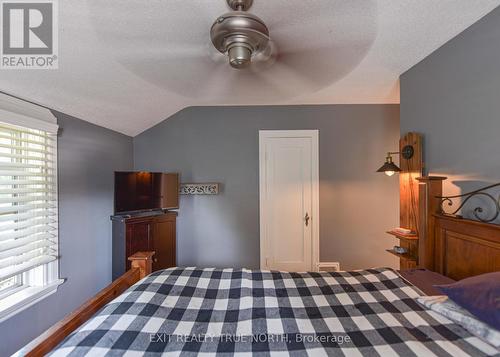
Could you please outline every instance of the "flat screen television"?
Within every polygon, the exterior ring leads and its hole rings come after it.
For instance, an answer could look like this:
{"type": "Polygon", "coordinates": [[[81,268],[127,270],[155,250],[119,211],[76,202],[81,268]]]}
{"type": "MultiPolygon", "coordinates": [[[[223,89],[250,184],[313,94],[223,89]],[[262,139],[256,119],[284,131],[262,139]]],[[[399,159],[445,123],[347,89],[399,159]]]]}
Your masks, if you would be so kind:
{"type": "Polygon", "coordinates": [[[136,172],[115,172],[115,180],[114,203],[115,214],[138,211],[162,209],[175,209],[179,207],[179,174],[173,173],[136,172]]]}

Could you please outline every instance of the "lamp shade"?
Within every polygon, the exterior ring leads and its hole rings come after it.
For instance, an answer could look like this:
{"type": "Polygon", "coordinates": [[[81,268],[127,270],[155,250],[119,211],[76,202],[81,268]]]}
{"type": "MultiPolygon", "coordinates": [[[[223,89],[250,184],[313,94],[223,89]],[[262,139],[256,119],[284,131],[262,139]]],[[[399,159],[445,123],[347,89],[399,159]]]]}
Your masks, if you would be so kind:
{"type": "Polygon", "coordinates": [[[383,172],[387,174],[385,175],[391,176],[395,173],[397,172],[401,172],[401,169],[396,165],[391,161],[393,160],[388,160],[376,171],[379,172],[383,172]]]}

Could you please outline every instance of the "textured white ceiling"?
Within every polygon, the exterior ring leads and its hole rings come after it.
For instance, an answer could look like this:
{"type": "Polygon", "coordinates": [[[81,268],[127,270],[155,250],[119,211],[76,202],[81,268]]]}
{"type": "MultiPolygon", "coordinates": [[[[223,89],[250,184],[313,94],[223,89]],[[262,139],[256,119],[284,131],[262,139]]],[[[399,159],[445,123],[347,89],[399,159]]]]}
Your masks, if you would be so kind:
{"type": "Polygon", "coordinates": [[[217,16],[228,11],[225,0],[60,0],[59,70],[0,70],[0,90],[35,102],[128,135],[136,135],[185,107],[193,105],[314,104],[359,103],[399,103],[398,76],[499,5],[499,0],[255,0],[251,11],[263,19],[268,26],[279,54],[274,64],[260,67],[257,71],[239,71],[231,69],[210,47],[209,28],[217,16]]]}

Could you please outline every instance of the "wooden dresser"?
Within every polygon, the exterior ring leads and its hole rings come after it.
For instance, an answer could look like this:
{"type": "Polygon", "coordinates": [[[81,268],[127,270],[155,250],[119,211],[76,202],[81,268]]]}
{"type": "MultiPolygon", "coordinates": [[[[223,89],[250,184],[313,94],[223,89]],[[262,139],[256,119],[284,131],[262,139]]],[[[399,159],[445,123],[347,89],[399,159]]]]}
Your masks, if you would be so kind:
{"type": "Polygon", "coordinates": [[[112,274],[113,280],[122,275],[126,270],[130,269],[130,262],[127,258],[137,252],[142,251],[154,251],[153,264],[152,270],[154,271],[176,266],[176,222],[177,212],[163,212],[150,212],[146,214],[115,216],[111,217],[112,221],[112,274]]]}

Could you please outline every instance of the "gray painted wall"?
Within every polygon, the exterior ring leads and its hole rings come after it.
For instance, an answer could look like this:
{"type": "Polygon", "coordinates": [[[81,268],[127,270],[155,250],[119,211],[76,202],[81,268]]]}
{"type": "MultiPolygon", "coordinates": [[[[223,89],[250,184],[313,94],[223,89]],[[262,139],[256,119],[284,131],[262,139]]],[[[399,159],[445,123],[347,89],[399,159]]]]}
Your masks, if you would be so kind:
{"type": "Polygon", "coordinates": [[[500,181],[500,45],[500,8],[499,7],[401,76],[401,132],[416,131],[424,134],[425,160],[428,173],[448,176],[450,180],[446,183],[445,192],[452,194],[479,188],[488,183],[500,181]]]}
{"type": "Polygon", "coordinates": [[[340,261],[343,268],[347,269],[371,266],[396,266],[396,259],[385,253],[383,249],[396,243],[383,235],[386,229],[398,225],[398,176],[390,178],[374,172],[382,163],[386,152],[397,149],[399,134],[399,105],[333,105],[329,106],[191,107],[182,111],[134,138],[134,166],[136,170],[169,171],[181,172],[182,182],[222,182],[222,193],[217,196],[181,197],[178,221],[178,264],[204,266],[259,267],[259,194],[258,129],[320,129],[320,252],[322,261],[340,261]]]}
{"type": "Polygon", "coordinates": [[[56,293],[0,324],[0,356],[10,355],[67,314],[109,283],[111,279],[111,227],[109,218],[113,209],[113,171],[132,169],[132,138],[88,123],[54,111],[62,131],[58,144],[59,183],[60,255],[60,275],[67,280],[56,293]]]}

